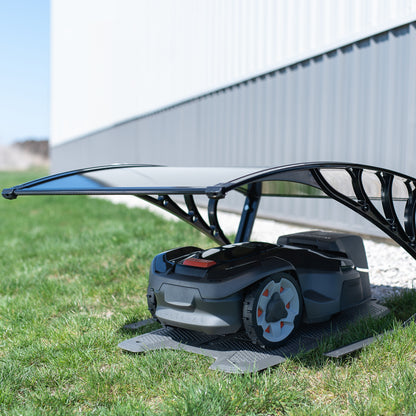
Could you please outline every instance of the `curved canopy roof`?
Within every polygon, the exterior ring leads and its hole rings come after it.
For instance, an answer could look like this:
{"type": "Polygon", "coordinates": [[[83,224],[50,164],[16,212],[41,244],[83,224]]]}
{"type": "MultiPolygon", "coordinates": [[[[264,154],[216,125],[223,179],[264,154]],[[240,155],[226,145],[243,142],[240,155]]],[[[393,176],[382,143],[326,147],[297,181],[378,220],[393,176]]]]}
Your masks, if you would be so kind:
{"type": "Polygon", "coordinates": [[[372,199],[381,199],[380,183],[376,175],[380,171],[394,175],[393,199],[408,199],[408,194],[405,183],[414,179],[395,172],[368,166],[337,163],[321,163],[298,164],[267,168],[243,167],[173,167],[150,165],[113,165],[83,169],[53,175],[3,190],[4,198],[13,199],[19,195],[69,195],[84,194],[93,195],[120,194],[143,195],[178,194],[205,194],[212,198],[220,198],[233,189],[246,194],[248,183],[263,182],[262,195],[273,196],[290,196],[327,197],[313,174],[313,170],[319,170],[325,180],[346,195],[354,197],[354,191],[348,171],[355,168],[363,170],[363,178],[368,196],[372,199]],[[315,190],[295,185],[296,183],[313,187],[315,190]]]}
{"type": "Polygon", "coordinates": [[[344,163],[316,162],[265,168],[247,167],[172,167],[149,165],[114,165],[84,169],[53,175],[3,190],[2,195],[8,199],[13,199],[20,195],[72,195],[83,194],[94,195],[117,194],[129,194],[138,196],[171,212],[207,234],[216,241],[222,243],[228,242],[221,229],[216,218],[217,200],[225,197],[232,189],[245,194],[250,207],[249,214],[243,212],[237,239],[248,239],[257,209],[258,201],[263,196],[329,197],[347,206],[380,228],[416,258],[416,229],[415,222],[416,200],[416,179],[393,171],[371,166],[344,163]],[[210,200],[208,208],[210,225],[204,223],[193,200],[193,195],[206,195],[210,200]],[[184,211],[171,200],[169,195],[183,195],[189,212],[184,211]],[[404,201],[404,212],[400,212],[395,205],[395,201],[404,201]],[[374,198],[381,201],[382,210],[377,209],[373,203],[374,198]]]}

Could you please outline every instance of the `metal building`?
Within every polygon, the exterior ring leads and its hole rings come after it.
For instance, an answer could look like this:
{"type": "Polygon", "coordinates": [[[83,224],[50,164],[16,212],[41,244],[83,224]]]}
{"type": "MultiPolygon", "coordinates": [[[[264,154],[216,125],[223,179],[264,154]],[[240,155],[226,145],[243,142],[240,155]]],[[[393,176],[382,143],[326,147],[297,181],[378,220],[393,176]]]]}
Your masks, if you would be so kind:
{"type": "MultiPolygon", "coordinates": [[[[364,163],[397,170],[415,176],[416,168],[413,162],[415,152],[416,128],[416,19],[409,2],[396,19],[381,13],[372,33],[362,28],[352,36],[346,36],[356,20],[350,19],[343,32],[338,28],[333,33],[338,42],[329,42],[331,31],[323,32],[319,45],[328,45],[328,49],[310,48],[313,38],[292,61],[293,55],[279,58],[283,64],[273,66],[267,53],[259,59],[264,70],[251,77],[252,67],[240,62],[245,71],[238,74],[238,80],[220,88],[140,113],[136,116],[113,120],[113,124],[103,123],[73,137],[62,131],[52,129],[52,170],[57,171],[116,162],[157,163],[170,165],[245,166],[278,165],[297,162],[324,160],[364,163]]],[[[355,229],[365,233],[375,233],[374,229],[331,201],[318,200],[305,202],[297,199],[282,199],[277,205],[267,201],[263,203],[261,209],[264,215],[343,229],[355,229]]],[[[273,2],[266,2],[269,10],[251,9],[264,19],[275,6],[273,2]]],[[[316,29],[319,16],[312,16],[309,29],[312,34],[316,29]]],[[[357,4],[348,13],[357,17],[361,10],[357,4]]],[[[226,70],[222,77],[206,85],[229,80],[226,70]]],[[[59,123],[59,104],[56,117],[52,117],[52,123],[59,123]]],[[[317,1],[323,5],[330,9],[329,2],[317,1]]],[[[163,103],[163,88],[159,98],[163,103]]],[[[52,115],[54,110],[54,102],[52,98],[52,115]]],[[[257,55],[253,47],[252,57],[257,55]]]]}

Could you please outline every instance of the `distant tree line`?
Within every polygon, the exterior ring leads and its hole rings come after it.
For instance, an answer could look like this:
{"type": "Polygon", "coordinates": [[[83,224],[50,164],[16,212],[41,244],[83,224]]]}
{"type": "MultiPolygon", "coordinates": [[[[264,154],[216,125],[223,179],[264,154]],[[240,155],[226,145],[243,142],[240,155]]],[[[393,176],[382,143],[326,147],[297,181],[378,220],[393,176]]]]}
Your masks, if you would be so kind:
{"type": "Polygon", "coordinates": [[[14,143],[14,147],[15,146],[27,152],[35,155],[39,155],[48,158],[49,156],[49,139],[23,139],[25,140],[20,140],[14,143]]]}

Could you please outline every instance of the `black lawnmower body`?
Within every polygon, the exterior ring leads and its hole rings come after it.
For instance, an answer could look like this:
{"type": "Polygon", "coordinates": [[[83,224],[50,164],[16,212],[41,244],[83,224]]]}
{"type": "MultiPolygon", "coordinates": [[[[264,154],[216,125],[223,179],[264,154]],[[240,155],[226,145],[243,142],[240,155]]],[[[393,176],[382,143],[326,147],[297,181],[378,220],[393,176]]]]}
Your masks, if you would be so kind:
{"type": "Polygon", "coordinates": [[[281,236],[275,244],[252,242],[231,244],[204,250],[193,247],[184,247],[159,254],[152,262],[147,293],[149,309],[154,317],[163,324],[202,332],[213,335],[225,335],[244,329],[253,342],[267,346],[280,344],[293,332],[300,323],[319,323],[330,319],[334,314],[370,300],[371,296],[366,256],[362,240],[359,236],[318,231],[281,236]],[[261,283],[271,279],[275,281],[268,289],[264,288],[259,299],[254,301],[251,309],[246,307],[261,283]],[[263,339],[251,334],[253,326],[263,332],[263,339]],[[281,284],[287,280],[287,287],[281,284]],[[254,306],[255,316],[251,315],[254,306]]]}

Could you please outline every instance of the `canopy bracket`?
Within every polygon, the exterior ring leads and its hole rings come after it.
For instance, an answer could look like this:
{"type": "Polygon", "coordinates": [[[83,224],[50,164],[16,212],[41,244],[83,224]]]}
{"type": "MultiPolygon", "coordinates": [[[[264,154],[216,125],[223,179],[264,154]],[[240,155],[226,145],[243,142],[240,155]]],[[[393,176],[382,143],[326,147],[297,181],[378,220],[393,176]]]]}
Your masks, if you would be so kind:
{"type": "Polygon", "coordinates": [[[407,251],[416,260],[415,230],[415,221],[416,199],[415,185],[412,180],[413,186],[413,190],[409,182],[407,185],[409,195],[404,213],[405,231],[400,222],[394,205],[392,192],[394,176],[387,172],[379,170],[375,173],[381,184],[381,198],[384,215],[374,206],[365,190],[362,179],[363,169],[355,167],[346,169],[350,176],[352,181],[352,186],[357,200],[356,201],[333,188],[324,177],[318,168],[311,169],[312,174],[319,185],[324,192],[333,199],[341,203],[359,214],[382,230],[407,251]]]}
{"type": "Polygon", "coordinates": [[[174,215],[185,222],[189,224],[216,242],[221,245],[229,243],[218,224],[220,232],[214,232],[214,229],[203,220],[197,208],[192,195],[184,195],[185,202],[189,212],[184,211],[180,206],[167,195],[160,195],[156,198],[148,195],[135,195],[138,197],[174,215]]]}

